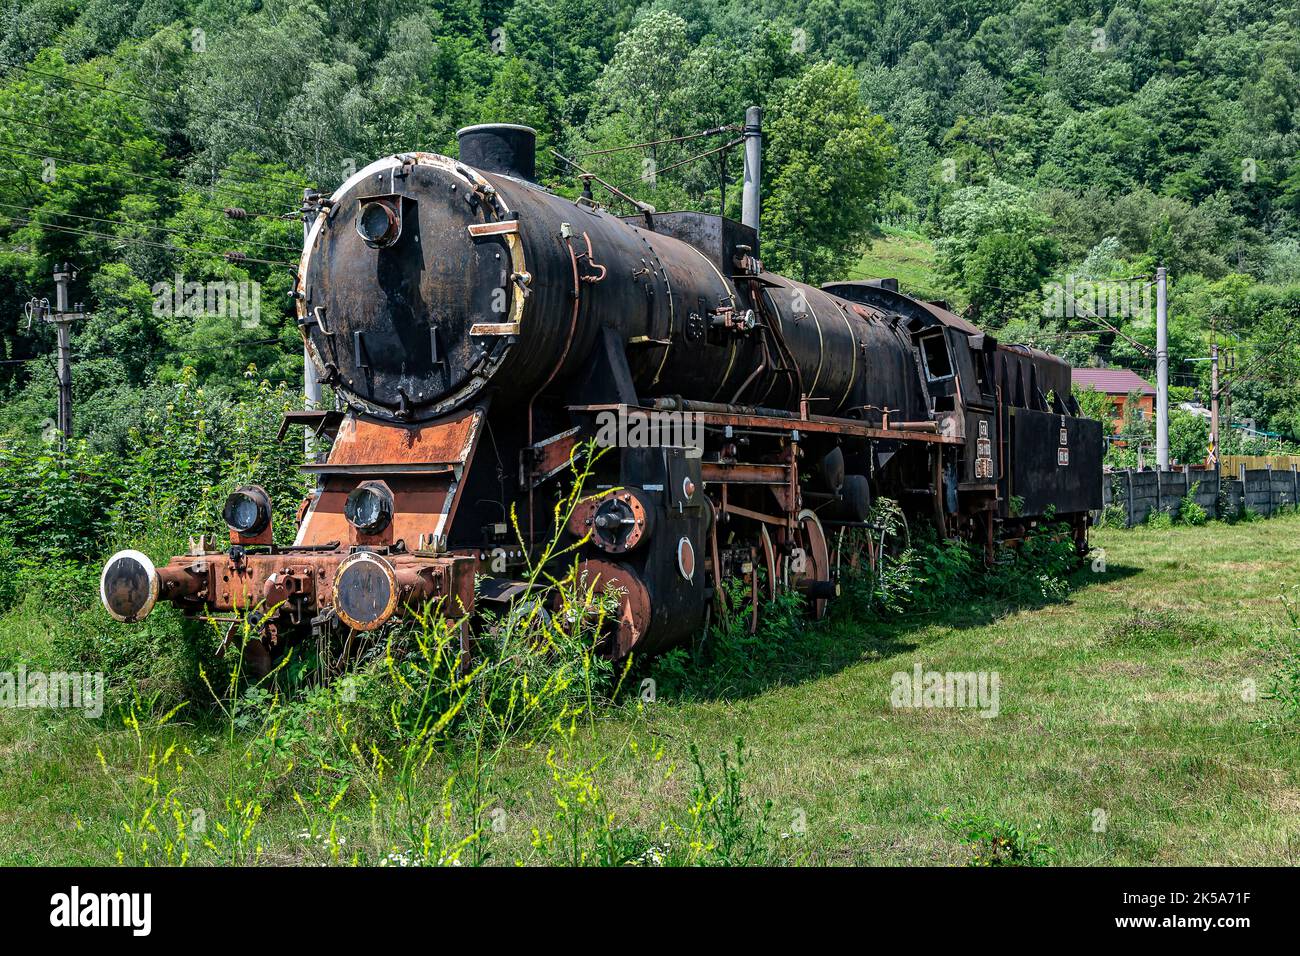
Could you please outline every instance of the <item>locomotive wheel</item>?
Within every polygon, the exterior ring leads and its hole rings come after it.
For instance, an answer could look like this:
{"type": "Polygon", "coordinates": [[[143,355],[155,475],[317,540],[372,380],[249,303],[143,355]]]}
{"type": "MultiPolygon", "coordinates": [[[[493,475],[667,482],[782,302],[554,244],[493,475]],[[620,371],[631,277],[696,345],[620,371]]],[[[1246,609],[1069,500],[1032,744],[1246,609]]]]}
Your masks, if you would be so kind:
{"type": "MultiPolygon", "coordinates": [[[[790,586],[794,588],[805,582],[823,582],[832,580],[832,571],[828,543],[820,521],[812,510],[804,509],[797,515],[798,527],[797,547],[802,551],[787,560],[787,572],[790,586]]],[[[828,598],[811,598],[808,605],[812,617],[819,620],[824,617],[828,603],[828,598]]]]}
{"type": "Polygon", "coordinates": [[[274,668],[277,662],[276,656],[268,649],[260,638],[253,637],[244,645],[242,667],[247,678],[255,682],[259,682],[265,679],[274,668]]]}
{"type": "Polygon", "coordinates": [[[223,658],[228,650],[242,655],[242,660],[239,664],[243,677],[257,684],[267,677],[278,662],[278,658],[266,645],[260,636],[253,634],[244,642],[244,632],[239,621],[229,623],[223,638],[216,651],[216,657],[223,658]]]}

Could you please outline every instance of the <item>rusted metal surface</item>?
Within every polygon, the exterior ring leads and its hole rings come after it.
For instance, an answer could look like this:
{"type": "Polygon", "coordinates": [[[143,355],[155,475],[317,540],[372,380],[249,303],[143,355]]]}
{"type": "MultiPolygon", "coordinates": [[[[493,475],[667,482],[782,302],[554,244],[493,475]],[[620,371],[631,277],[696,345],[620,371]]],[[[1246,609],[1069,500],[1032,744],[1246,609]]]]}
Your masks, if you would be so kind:
{"type": "MultiPolygon", "coordinates": [[[[813,415],[806,419],[790,419],[771,416],[716,412],[699,412],[705,425],[788,434],[794,430],[811,433],[844,435],[860,438],[898,439],[908,441],[952,445],[962,445],[962,438],[933,433],[890,428],[880,428],[863,424],[860,420],[819,415],[813,415]]],[[[592,412],[609,411],[616,413],[650,413],[652,409],[613,404],[571,405],[574,411],[592,412]]]]}
{"type": "Polygon", "coordinates": [[[531,487],[535,487],[569,467],[573,452],[580,439],[580,430],[577,426],[543,440],[525,450],[531,463],[525,476],[531,487]]]}
{"type": "Polygon", "coordinates": [[[468,460],[483,414],[481,408],[472,408],[433,423],[402,425],[349,416],[341,422],[326,465],[313,470],[343,471],[348,469],[376,465],[398,465],[405,469],[416,469],[426,466],[460,467],[468,460]]]}
{"type": "Polygon", "coordinates": [[[608,554],[620,554],[634,550],[652,535],[654,510],[648,503],[646,494],[639,490],[615,490],[581,501],[575,509],[569,521],[569,532],[580,539],[589,535],[592,543],[608,554]]]}
{"type": "Polygon", "coordinates": [[[622,659],[634,651],[648,633],[652,611],[650,594],[640,576],[630,567],[600,558],[592,558],[583,562],[580,571],[580,579],[600,590],[618,597],[618,610],[614,620],[607,622],[611,640],[607,653],[615,659],[622,659]]]}
{"type": "Polygon", "coordinates": [[[710,483],[767,484],[784,484],[787,480],[787,466],[779,464],[762,464],[738,462],[708,462],[702,462],[701,468],[704,481],[710,483]]]}
{"type": "MultiPolygon", "coordinates": [[[[334,605],[336,580],[341,563],[353,556],[341,551],[321,553],[286,551],[278,553],[221,553],[197,557],[178,557],[157,570],[159,599],[168,600],[193,613],[222,613],[280,609],[296,623],[307,620],[322,608],[334,605]]],[[[473,575],[478,558],[466,554],[435,557],[407,554],[372,556],[391,568],[400,586],[394,597],[404,604],[449,598],[444,612],[459,617],[473,609],[473,575]]]]}
{"type": "Polygon", "coordinates": [[[433,423],[414,425],[378,422],[351,416],[344,420],[326,465],[313,469],[322,472],[321,486],[312,495],[297,536],[295,545],[319,545],[332,541],[371,547],[403,546],[406,550],[440,546],[445,540],[459,503],[462,474],[472,459],[485,418],[484,408],[474,407],[433,423]],[[365,533],[350,524],[344,512],[348,496],[364,477],[381,473],[394,498],[392,521],[373,535],[365,533]]]}

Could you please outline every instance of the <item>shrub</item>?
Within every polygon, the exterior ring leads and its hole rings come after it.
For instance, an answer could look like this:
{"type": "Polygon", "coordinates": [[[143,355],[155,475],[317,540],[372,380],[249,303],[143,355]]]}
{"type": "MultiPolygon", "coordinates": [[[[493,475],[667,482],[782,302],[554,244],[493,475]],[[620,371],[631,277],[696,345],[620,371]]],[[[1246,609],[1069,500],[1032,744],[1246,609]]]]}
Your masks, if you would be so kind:
{"type": "Polygon", "coordinates": [[[1153,530],[1165,531],[1170,530],[1173,526],[1174,522],[1172,514],[1166,510],[1153,510],[1148,514],[1146,522],[1147,527],[1153,530]]]}
{"type": "Polygon", "coordinates": [[[1191,526],[1199,526],[1205,524],[1208,519],[1208,511],[1196,501],[1196,494],[1199,487],[1199,481],[1191,486],[1182,500],[1178,513],[1179,522],[1191,526]]]}
{"type": "Polygon", "coordinates": [[[1122,529],[1128,526],[1127,512],[1124,505],[1113,502],[1102,510],[1098,523],[1100,527],[1115,529],[1122,529]]]}
{"type": "Polygon", "coordinates": [[[1016,825],[985,815],[971,815],[955,816],[950,809],[946,808],[937,815],[944,824],[965,843],[971,854],[967,865],[976,867],[1023,866],[1047,866],[1056,853],[1054,848],[1042,841],[1038,832],[1027,832],[1016,825]]]}
{"type": "Polygon", "coordinates": [[[102,542],[112,529],[111,509],[122,490],[121,476],[107,458],[89,452],[83,443],[72,443],[66,453],[47,446],[0,448],[0,537],[22,543],[16,567],[37,567],[49,560],[88,560],[98,556],[102,542]]]}

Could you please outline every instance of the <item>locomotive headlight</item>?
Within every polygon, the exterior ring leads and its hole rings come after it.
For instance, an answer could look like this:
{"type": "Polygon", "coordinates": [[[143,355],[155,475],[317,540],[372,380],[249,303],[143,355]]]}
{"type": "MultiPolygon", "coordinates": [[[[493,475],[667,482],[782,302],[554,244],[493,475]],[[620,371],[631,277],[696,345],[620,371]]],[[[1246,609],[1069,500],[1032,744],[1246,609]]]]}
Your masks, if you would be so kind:
{"type": "Polygon", "coordinates": [[[136,622],[147,616],[160,595],[160,580],[155,566],[147,556],[137,550],[123,550],[112,556],[105,565],[101,574],[100,594],[103,605],[114,619],[123,622],[136,622]]]}
{"type": "Polygon", "coordinates": [[[394,204],[388,200],[374,199],[362,203],[356,221],[357,232],[368,244],[381,247],[391,245],[399,237],[401,230],[400,216],[394,204]]]}
{"type": "Polygon", "coordinates": [[[376,629],[391,618],[397,609],[400,587],[394,567],[384,558],[369,552],[357,552],[344,559],[339,565],[334,582],[334,594],[335,610],[346,625],[356,630],[367,631],[376,629]]]}
{"type": "Polygon", "coordinates": [[[245,486],[237,489],[229,495],[223,508],[223,518],[232,530],[242,535],[256,535],[263,531],[271,520],[271,502],[266,492],[258,486],[245,486]]]}
{"type": "Polygon", "coordinates": [[[344,507],[345,518],[359,531],[365,534],[376,534],[383,530],[390,522],[393,514],[393,494],[383,482],[375,481],[368,481],[360,484],[349,494],[344,507]]]}

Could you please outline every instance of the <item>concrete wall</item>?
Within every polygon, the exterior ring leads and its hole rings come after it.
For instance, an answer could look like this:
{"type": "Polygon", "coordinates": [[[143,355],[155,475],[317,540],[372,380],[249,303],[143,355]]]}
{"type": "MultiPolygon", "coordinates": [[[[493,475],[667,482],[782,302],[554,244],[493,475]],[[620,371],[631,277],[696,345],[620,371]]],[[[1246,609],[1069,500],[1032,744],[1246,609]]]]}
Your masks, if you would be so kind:
{"type": "Polygon", "coordinates": [[[1132,470],[1110,472],[1103,475],[1103,509],[1115,504],[1129,527],[1144,523],[1153,511],[1166,511],[1176,517],[1186,496],[1195,487],[1194,500],[1212,517],[1228,517],[1248,508],[1261,515],[1270,516],[1293,508],[1300,499],[1300,471],[1294,466],[1288,470],[1240,468],[1235,478],[1220,475],[1217,470],[1191,469],[1181,472],[1136,471],[1132,470]]]}
{"type": "Polygon", "coordinates": [[[1247,509],[1266,516],[1292,510],[1300,500],[1300,470],[1293,466],[1284,471],[1277,468],[1249,468],[1242,466],[1233,478],[1202,468],[1190,468],[1186,471],[1113,471],[1101,476],[1101,507],[1117,506],[1129,528],[1145,522],[1152,511],[1167,511],[1176,518],[1188,493],[1195,486],[1195,501],[1213,518],[1228,518],[1247,509]]]}

